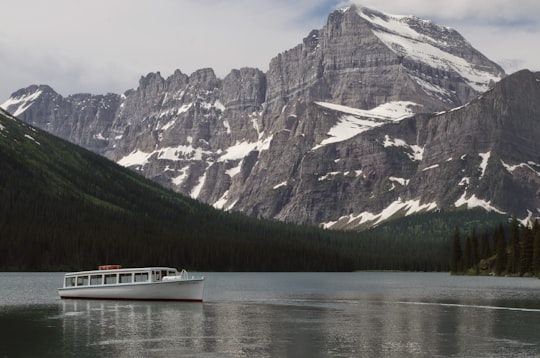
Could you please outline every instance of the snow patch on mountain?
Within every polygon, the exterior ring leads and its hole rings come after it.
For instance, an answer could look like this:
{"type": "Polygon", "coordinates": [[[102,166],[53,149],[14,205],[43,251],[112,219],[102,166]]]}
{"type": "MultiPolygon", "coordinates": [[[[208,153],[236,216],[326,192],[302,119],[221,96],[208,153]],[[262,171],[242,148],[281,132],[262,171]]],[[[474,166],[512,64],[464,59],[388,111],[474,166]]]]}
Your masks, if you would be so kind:
{"type": "Polygon", "coordinates": [[[231,168],[227,170],[224,172],[232,178],[241,172],[241,168],[243,161],[242,159],[236,166],[231,168]]]}
{"type": "Polygon", "coordinates": [[[440,100],[444,100],[446,98],[450,97],[452,94],[446,89],[424,80],[421,78],[416,76],[412,76],[412,77],[416,82],[416,83],[420,85],[425,92],[430,94],[434,96],[440,100]]]}
{"type": "Polygon", "coordinates": [[[439,164],[436,164],[432,165],[422,169],[422,171],[426,171],[438,168],[439,166],[439,164]]]}
{"type": "Polygon", "coordinates": [[[273,185],[273,190],[274,190],[278,189],[282,187],[286,187],[288,185],[286,181],[285,181],[283,182],[282,182],[274,186],[273,185]]]}
{"type": "Polygon", "coordinates": [[[167,123],[160,128],[161,130],[165,131],[169,129],[175,125],[176,123],[176,118],[172,120],[167,123]]]}
{"type": "Polygon", "coordinates": [[[35,139],[31,136],[27,134],[25,134],[24,137],[34,142],[39,145],[41,144],[35,139]]]}
{"type": "Polygon", "coordinates": [[[196,148],[190,145],[180,145],[176,147],[166,147],[150,152],[144,152],[138,149],[117,161],[118,164],[127,167],[144,165],[148,163],[150,158],[157,154],[157,159],[174,161],[187,160],[201,161],[205,155],[210,155],[213,153],[200,148],[196,148]]]}
{"type": "Polygon", "coordinates": [[[217,209],[223,209],[223,207],[226,203],[228,199],[227,196],[229,192],[230,191],[226,191],[220,199],[213,204],[213,207],[217,209]]]}
{"type": "Polygon", "coordinates": [[[219,100],[216,100],[213,105],[214,108],[222,112],[224,112],[226,108],[219,100]]]}
{"type": "Polygon", "coordinates": [[[226,132],[227,134],[231,134],[232,133],[230,125],[228,121],[226,120],[223,121],[224,128],[225,126],[226,132]]]}
{"type": "Polygon", "coordinates": [[[491,155],[491,151],[484,153],[479,153],[479,155],[482,159],[482,161],[480,165],[481,175],[480,174],[480,179],[484,176],[486,168],[487,168],[488,162],[491,155]]]}
{"type": "Polygon", "coordinates": [[[470,179],[469,177],[465,177],[463,178],[462,178],[460,182],[459,181],[458,186],[468,186],[470,183],[470,179]]]}
{"type": "Polygon", "coordinates": [[[201,148],[195,148],[191,146],[181,145],[175,147],[166,147],[154,152],[158,152],[158,159],[168,160],[175,161],[186,159],[198,161],[202,160],[204,155],[208,155],[212,152],[202,150],[201,148]]]}
{"type": "Polygon", "coordinates": [[[416,161],[422,161],[423,157],[424,148],[417,145],[411,145],[407,144],[404,140],[396,138],[392,138],[388,135],[385,135],[385,139],[383,145],[385,148],[390,147],[403,147],[410,150],[405,152],[411,160],[416,161]]]}
{"type": "Polygon", "coordinates": [[[318,181],[322,181],[331,179],[333,177],[344,173],[340,172],[336,171],[337,172],[331,172],[324,175],[318,178],[318,181]]]}
{"type": "Polygon", "coordinates": [[[195,199],[198,198],[206,180],[206,176],[207,176],[206,172],[199,178],[198,183],[191,191],[189,195],[190,197],[195,199]]]}
{"type": "Polygon", "coordinates": [[[313,102],[318,106],[341,113],[339,120],[326,134],[329,136],[311,150],[315,150],[323,146],[331,143],[342,142],[370,129],[381,126],[387,123],[400,121],[413,115],[412,107],[417,106],[416,103],[408,101],[396,101],[383,104],[370,110],[359,109],[331,103],[321,102],[313,102]]]}
{"type": "Polygon", "coordinates": [[[354,171],[337,171],[326,173],[326,174],[319,177],[318,176],[318,181],[321,181],[330,180],[337,176],[351,176],[357,177],[363,175],[363,174],[362,170],[356,170],[354,171]]]}
{"type": "Polygon", "coordinates": [[[222,196],[221,198],[216,201],[213,205],[216,209],[223,209],[228,200],[228,196],[229,190],[227,190],[222,196]]]}
{"type": "Polygon", "coordinates": [[[193,103],[188,103],[190,104],[185,104],[178,108],[177,111],[177,115],[179,115],[186,112],[192,107],[193,103]]]}
{"type": "Polygon", "coordinates": [[[216,101],[212,103],[204,101],[202,102],[200,102],[200,107],[206,110],[209,110],[213,108],[217,110],[222,112],[225,111],[225,106],[218,100],[216,100],[216,101]]]}
{"type": "Polygon", "coordinates": [[[409,179],[399,178],[391,176],[390,178],[389,176],[389,180],[393,182],[396,182],[403,186],[407,186],[409,182],[409,179]]]}
{"type": "Polygon", "coordinates": [[[148,160],[153,153],[148,153],[141,151],[137,149],[128,155],[124,157],[117,161],[117,165],[118,164],[125,167],[129,167],[137,165],[144,165],[148,163],[148,160]]]}
{"type": "Polygon", "coordinates": [[[227,211],[231,210],[234,206],[238,200],[234,200],[231,204],[229,201],[230,201],[229,194],[229,190],[227,190],[217,202],[212,205],[217,209],[227,211]]]}
{"type": "Polygon", "coordinates": [[[540,176],[540,171],[537,170],[532,167],[535,166],[540,169],[540,165],[534,162],[530,161],[527,163],[521,163],[516,165],[512,165],[506,164],[502,159],[501,161],[502,165],[504,166],[507,171],[513,175],[515,170],[519,168],[526,168],[532,171],[537,175],[540,176]]]}
{"type": "Polygon", "coordinates": [[[356,215],[354,214],[341,217],[336,221],[324,223],[320,226],[327,228],[341,227],[351,225],[358,226],[369,222],[372,225],[376,225],[392,217],[402,211],[404,211],[404,215],[408,216],[415,213],[426,211],[431,211],[437,209],[437,202],[422,204],[421,205],[420,200],[412,200],[404,201],[400,198],[393,202],[379,213],[375,214],[367,211],[356,215]]]}
{"type": "Polygon", "coordinates": [[[224,154],[219,157],[218,161],[238,160],[242,159],[246,156],[251,152],[256,150],[261,151],[268,150],[273,136],[269,136],[263,140],[252,142],[245,141],[241,142],[237,141],[234,145],[224,150],[224,154]]]}
{"type": "MultiPolygon", "coordinates": [[[[520,224],[526,227],[531,227],[533,226],[535,221],[540,218],[539,217],[538,214],[536,214],[530,210],[527,209],[527,216],[522,219],[517,219],[520,224]]],[[[540,208],[538,208],[536,209],[537,213],[540,213],[540,208]]]]}
{"type": "Polygon", "coordinates": [[[181,174],[177,176],[172,179],[171,182],[175,185],[180,185],[184,183],[188,176],[188,172],[189,166],[187,166],[183,168],[177,171],[181,174]]]}
{"type": "Polygon", "coordinates": [[[482,208],[487,211],[494,211],[501,214],[507,214],[492,205],[491,206],[491,201],[486,201],[482,199],[477,198],[475,194],[474,194],[468,198],[466,189],[463,194],[455,203],[455,207],[459,208],[465,204],[469,210],[470,209],[478,207],[482,208]]]}
{"type": "Polygon", "coordinates": [[[10,107],[10,113],[15,117],[19,116],[27,110],[33,103],[42,93],[41,89],[32,93],[18,97],[11,97],[0,106],[2,109],[6,110],[10,107]],[[12,108],[16,105],[16,109],[12,108]]]}

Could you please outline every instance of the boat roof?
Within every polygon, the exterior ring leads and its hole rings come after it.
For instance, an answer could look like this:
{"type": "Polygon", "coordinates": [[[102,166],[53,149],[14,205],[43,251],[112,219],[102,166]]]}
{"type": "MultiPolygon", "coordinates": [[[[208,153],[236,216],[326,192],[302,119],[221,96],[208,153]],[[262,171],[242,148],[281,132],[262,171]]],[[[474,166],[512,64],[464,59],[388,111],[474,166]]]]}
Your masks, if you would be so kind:
{"type": "Polygon", "coordinates": [[[177,268],[167,267],[144,267],[140,268],[125,268],[105,269],[101,269],[84,271],[72,272],[66,273],[65,276],[77,275],[94,274],[105,274],[109,273],[128,272],[146,272],[154,270],[159,271],[165,270],[166,271],[172,270],[177,271],[177,268]]]}

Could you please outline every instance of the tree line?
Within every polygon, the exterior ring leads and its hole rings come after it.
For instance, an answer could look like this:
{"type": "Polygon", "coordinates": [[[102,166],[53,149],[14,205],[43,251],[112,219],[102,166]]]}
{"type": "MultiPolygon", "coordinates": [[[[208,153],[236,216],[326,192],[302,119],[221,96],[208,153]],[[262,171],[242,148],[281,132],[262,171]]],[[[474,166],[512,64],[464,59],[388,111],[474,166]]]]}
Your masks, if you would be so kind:
{"type": "MultiPolygon", "coordinates": [[[[0,204],[0,271],[66,271],[92,269],[101,264],[118,263],[127,267],[164,265],[203,271],[344,271],[369,270],[448,271],[448,245],[446,240],[426,240],[378,236],[367,233],[330,231],[308,226],[297,226],[271,220],[258,220],[236,213],[225,213],[208,207],[193,209],[193,213],[183,212],[166,220],[157,210],[156,215],[125,213],[95,205],[91,202],[81,203],[70,198],[23,201],[19,195],[16,200],[2,200],[0,204]]],[[[8,199],[5,191],[2,199],[8,199]]]]}
{"type": "Polygon", "coordinates": [[[537,220],[531,225],[524,226],[514,216],[508,226],[500,223],[489,231],[484,231],[479,235],[474,227],[468,234],[464,235],[456,228],[453,237],[450,268],[452,274],[483,274],[498,275],[540,277],[540,225],[537,220]]]}

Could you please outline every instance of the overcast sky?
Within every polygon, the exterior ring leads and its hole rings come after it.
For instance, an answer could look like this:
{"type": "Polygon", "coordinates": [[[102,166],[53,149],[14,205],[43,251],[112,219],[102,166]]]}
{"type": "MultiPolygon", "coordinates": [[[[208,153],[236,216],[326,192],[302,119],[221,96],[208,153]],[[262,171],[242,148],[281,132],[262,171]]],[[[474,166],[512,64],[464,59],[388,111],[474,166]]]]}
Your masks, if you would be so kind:
{"type": "MultiPolygon", "coordinates": [[[[322,28],[331,11],[347,5],[349,1],[337,0],[94,0],[85,1],[63,0],[0,0],[3,15],[0,24],[0,104],[13,92],[32,84],[47,84],[63,95],[84,92],[103,94],[109,92],[122,93],[128,89],[137,87],[139,78],[147,73],[159,71],[166,78],[177,68],[187,74],[204,67],[212,67],[221,79],[232,69],[250,66],[266,71],[272,57],[300,43],[311,30],[322,28]]],[[[354,2],[392,14],[413,15],[455,28],[476,48],[501,65],[510,73],[523,68],[540,71],[540,0],[364,0],[354,2]]]]}

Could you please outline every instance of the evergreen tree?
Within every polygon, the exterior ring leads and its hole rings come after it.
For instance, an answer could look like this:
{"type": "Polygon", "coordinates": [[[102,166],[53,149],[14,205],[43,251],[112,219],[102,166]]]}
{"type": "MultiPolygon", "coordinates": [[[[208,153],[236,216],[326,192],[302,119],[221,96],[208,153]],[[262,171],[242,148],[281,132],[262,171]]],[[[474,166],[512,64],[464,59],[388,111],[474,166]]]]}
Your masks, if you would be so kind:
{"type": "Polygon", "coordinates": [[[504,235],[504,229],[502,223],[497,227],[499,228],[495,230],[494,237],[496,251],[495,270],[495,275],[501,275],[504,271],[504,270],[507,265],[507,252],[506,241],[504,235]]]}
{"type": "Polygon", "coordinates": [[[534,241],[532,229],[528,228],[529,227],[524,227],[522,231],[523,233],[521,242],[521,246],[519,267],[519,271],[521,276],[531,273],[532,270],[533,252],[534,241]]]}
{"type": "Polygon", "coordinates": [[[510,236],[508,248],[508,255],[507,268],[506,270],[508,274],[513,274],[518,273],[519,269],[519,263],[520,245],[519,224],[516,217],[513,215],[511,223],[510,236]]]}
{"type": "Polygon", "coordinates": [[[479,257],[482,259],[487,259],[491,257],[493,255],[491,247],[490,242],[489,234],[487,230],[485,230],[482,235],[480,241],[480,252],[479,257]]]}
{"type": "Polygon", "coordinates": [[[536,219],[535,221],[532,228],[532,234],[534,239],[533,250],[533,255],[532,270],[534,275],[539,276],[540,274],[540,225],[536,219]]]}
{"type": "Polygon", "coordinates": [[[476,235],[476,230],[473,226],[471,233],[470,241],[471,249],[471,264],[469,267],[475,268],[474,269],[477,274],[479,273],[479,248],[478,239],[476,235]]]}
{"type": "Polygon", "coordinates": [[[462,271],[464,272],[468,271],[468,269],[472,267],[472,247],[470,235],[465,238],[464,250],[463,257],[463,264],[462,271]]]}
{"type": "Polygon", "coordinates": [[[460,236],[459,229],[456,227],[454,232],[453,241],[451,261],[451,272],[455,274],[455,273],[459,273],[462,272],[462,265],[463,267],[462,258],[462,252],[460,236]]]}

